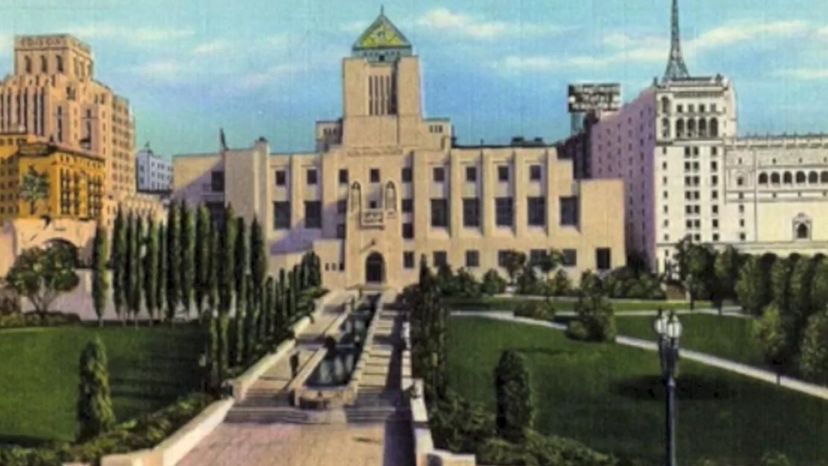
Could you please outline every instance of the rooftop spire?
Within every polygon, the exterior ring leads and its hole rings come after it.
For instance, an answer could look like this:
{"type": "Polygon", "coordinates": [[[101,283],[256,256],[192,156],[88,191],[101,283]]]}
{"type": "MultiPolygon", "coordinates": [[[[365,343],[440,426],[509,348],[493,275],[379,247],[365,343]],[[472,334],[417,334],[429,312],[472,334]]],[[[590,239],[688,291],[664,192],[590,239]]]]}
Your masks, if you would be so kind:
{"type": "Polygon", "coordinates": [[[690,77],[689,73],[682,54],[681,45],[678,0],[672,0],[671,29],[671,48],[668,62],[664,77],[664,81],[681,79],[690,77]]]}

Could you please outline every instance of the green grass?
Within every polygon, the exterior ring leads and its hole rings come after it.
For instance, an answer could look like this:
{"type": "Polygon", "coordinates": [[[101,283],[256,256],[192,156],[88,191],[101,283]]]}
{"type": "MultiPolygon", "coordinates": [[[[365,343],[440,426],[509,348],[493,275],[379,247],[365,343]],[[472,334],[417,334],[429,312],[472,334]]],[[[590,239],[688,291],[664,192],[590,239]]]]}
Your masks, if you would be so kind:
{"type": "MultiPolygon", "coordinates": [[[[732,317],[722,317],[710,315],[698,314],[694,315],[680,315],[683,326],[683,332],[680,343],[681,347],[713,355],[738,362],[761,367],[765,367],[760,346],[752,333],[752,320],[732,317]]],[[[652,317],[622,317],[616,319],[619,334],[627,336],[656,341],[652,325],[652,317]]]]}
{"type": "Polygon", "coordinates": [[[115,326],[102,328],[81,326],[0,330],[0,443],[18,443],[26,445],[36,445],[49,440],[70,441],[75,435],[75,405],[77,396],[79,356],[83,348],[96,334],[100,335],[107,349],[114,408],[118,420],[125,420],[162,407],[182,395],[198,388],[200,384],[196,360],[202,350],[203,338],[201,329],[196,326],[183,325],[175,327],[136,328],[115,326]]]}
{"type": "MultiPolygon", "coordinates": [[[[526,357],[531,376],[536,412],[535,428],[543,432],[574,438],[598,450],[641,460],[646,464],[660,464],[663,449],[664,401],[656,353],[610,344],[591,344],[569,340],[559,331],[537,327],[479,319],[454,317],[449,321],[449,385],[465,397],[494,411],[493,372],[502,351],[514,348],[526,357]]],[[[691,362],[682,361],[678,383],[678,464],[693,465],[704,457],[729,466],[755,466],[763,453],[770,450],[780,450],[800,465],[827,466],[828,459],[828,402],[691,362]]]]}
{"type": "MultiPolygon", "coordinates": [[[[519,297],[511,298],[489,297],[480,298],[447,298],[446,301],[450,308],[454,310],[495,311],[512,311],[528,299],[519,297]]],[[[651,300],[622,301],[612,300],[615,311],[654,311],[660,308],[667,310],[684,310],[689,309],[689,302],[683,302],[651,300]]],[[[573,311],[575,306],[575,300],[556,298],[552,297],[556,311],[573,311]]],[[[711,308],[711,303],[706,301],[697,301],[696,308],[711,308]]]]}

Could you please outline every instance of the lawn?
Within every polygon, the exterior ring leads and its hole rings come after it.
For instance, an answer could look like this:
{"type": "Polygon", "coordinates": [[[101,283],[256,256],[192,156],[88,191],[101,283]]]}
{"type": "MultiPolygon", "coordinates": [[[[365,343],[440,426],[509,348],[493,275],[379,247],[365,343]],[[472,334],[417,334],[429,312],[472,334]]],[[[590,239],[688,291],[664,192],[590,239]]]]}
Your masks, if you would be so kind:
{"type": "MultiPolygon", "coordinates": [[[[567,339],[562,332],[544,328],[472,318],[455,318],[449,320],[449,385],[468,399],[479,402],[494,412],[493,370],[502,351],[514,348],[526,357],[531,376],[536,410],[535,427],[541,431],[574,438],[598,450],[640,460],[645,464],[660,464],[663,448],[664,399],[656,353],[610,344],[581,343],[567,339]]],[[[779,450],[801,465],[828,466],[828,402],[684,360],[680,366],[678,385],[678,464],[693,465],[702,458],[714,459],[719,464],[731,466],[755,466],[763,453],[770,450],[779,450]]]]}
{"type": "MultiPolygon", "coordinates": [[[[683,326],[683,332],[680,343],[681,347],[710,354],[727,359],[755,366],[765,367],[761,349],[751,330],[753,321],[749,319],[730,317],[723,317],[701,314],[679,316],[683,326]]],[[[653,329],[652,317],[622,317],[616,319],[619,334],[627,336],[656,341],[653,329]]]]}
{"type": "MultiPolygon", "coordinates": [[[[486,296],[478,298],[447,298],[446,302],[452,310],[495,311],[512,311],[519,305],[527,301],[527,298],[518,296],[513,298],[493,297],[486,296]]],[[[689,309],[689,302],[676,301],[640,300],[612,300],[615,311],[639,311],[643,310],[654,311],[660,308],[667,310],[684,310],[689,309]]],[[[552,297],[552,301],[557,311],[573,311],[575,306],[575,299],[569,298],[558,298],[552,297]]],[[[711,304],[705,301],[700,301],[696,303],[696,308],[710,308],[711,304]]]]}
{"type": "Polygon", "coordinates": [[[114,408],[118,420],[129,419],[139,414],[160,408],[182,395],[200,387],[200,380],[196,361],[203,348],[203,332],[198,326],[182,325],[176,327],[136,328],[115,326],[102,328],[81,326],[0,330],[0,442],[34,445],[51,440],[70,441],[75,436],[75,405],[77,396],[79,356],[83,348],[96,334],[100,335],[107,349],[114,408]]]}

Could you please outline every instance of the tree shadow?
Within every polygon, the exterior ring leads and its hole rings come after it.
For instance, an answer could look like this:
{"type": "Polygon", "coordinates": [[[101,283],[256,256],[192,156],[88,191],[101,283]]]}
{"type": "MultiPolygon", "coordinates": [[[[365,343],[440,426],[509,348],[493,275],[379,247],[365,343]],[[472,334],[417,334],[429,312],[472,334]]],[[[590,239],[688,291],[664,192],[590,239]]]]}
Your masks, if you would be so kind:
{"type": "Polygon", "coordinates": [[[562,350],[557,349],[555,350],[549,348],[539,347],[525,347],[523,348],[515,348],[513,349],[519,353],[529,355],[540,355],[552,357],[571,355],[575,353],[574,351],[562,350]]]}
{"type": "Polygon", "coordinates": [[[20,435],[0,435],[0,446],[8,445],[29,448],[33,448],[46,447],[55,444],[55,440],[39,437],[20,435]]]}
{"type": "MultiPolygon", "coordinates": [[[[676,397],[680,400],[706,401],[730,399],[736,395],[736,391],[725,381],[719,378],[694,374],[681,377],[677,379],[676,392],[676,397]]],[[[665,397],[665,390],[663,381],[661,377],[648,375],[624,379],[612,385],[610,389],[612,393],[628,398],[641,401],[663,401],[665,397]]]]}

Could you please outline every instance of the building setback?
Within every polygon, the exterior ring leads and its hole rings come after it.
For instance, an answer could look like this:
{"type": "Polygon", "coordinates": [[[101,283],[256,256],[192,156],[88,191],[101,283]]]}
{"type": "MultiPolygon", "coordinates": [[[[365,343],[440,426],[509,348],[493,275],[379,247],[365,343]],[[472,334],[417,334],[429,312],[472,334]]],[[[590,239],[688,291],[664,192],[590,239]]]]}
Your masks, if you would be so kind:
{"type": "Polygon", "coordinates": [[[184,155],[174,158],[174,197],[194,204],[205,203],[218,217],[227,203],[249,220],[256,217],[266,226],[271,271],[296,263],[301,254],[312,249],[321,257],[325,286],[351,286],[373,282],[398,287],[417,281],[419,257],[423,254],[431,265],[445,263],[454,268],[463,267],[478,276],[502,265],[503,252],[512,248],[536,257],[554,247],[565,252],[565,268],[576,281],[583,270],[603,271],[626,264],[623,230],[623,186],[620,180],[574,180],[572,161],[559,158],[555,147],[542,144],[461,147],[454,144],[450,120],[423,117],[419,60],[405,37],[382,13],[354,44],[351,55],[342,61],[344,115],[339,120],[317,122],[315,154],[271,154],[268,142],[261,138],[251,149],[232,150],[222,146],[220,153],[184,155]]]}

